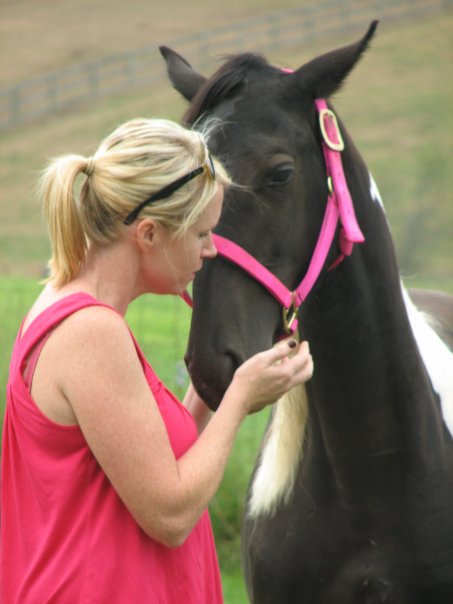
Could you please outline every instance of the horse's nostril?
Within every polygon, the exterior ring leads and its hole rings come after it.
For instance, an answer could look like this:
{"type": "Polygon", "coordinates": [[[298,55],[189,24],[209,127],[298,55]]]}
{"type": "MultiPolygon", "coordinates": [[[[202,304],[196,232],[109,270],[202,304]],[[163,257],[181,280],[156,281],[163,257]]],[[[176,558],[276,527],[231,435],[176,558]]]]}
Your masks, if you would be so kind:
{"type": "MultiPolygon", "coordinates": [[[[227,350],[224,355],[225,359],[225,365],[230,365],[230,368],[231,380],[236,369],[245,361],[245,357],[236,351],[231,350],[227,350]]],[[[228,366],[224,368],[228,371],[228,366]]]]}

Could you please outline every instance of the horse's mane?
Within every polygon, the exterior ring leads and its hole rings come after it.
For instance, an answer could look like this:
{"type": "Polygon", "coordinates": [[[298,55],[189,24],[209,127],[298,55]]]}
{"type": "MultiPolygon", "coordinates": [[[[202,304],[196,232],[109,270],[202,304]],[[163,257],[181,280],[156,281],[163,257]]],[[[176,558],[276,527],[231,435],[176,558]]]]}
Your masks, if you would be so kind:
{"type": "Polygon", "coordinates": [[[196,94],[192,102],[183,119],[184,123],[191,125],[201,116],[208,112],[221,101],[230,97],[240,89],[247,82],[247,78],[251,70],[258,71],[271,68],[265,57],[257,53],[242,53],[224,57],[226,61],[205,83],[196,94]]]}

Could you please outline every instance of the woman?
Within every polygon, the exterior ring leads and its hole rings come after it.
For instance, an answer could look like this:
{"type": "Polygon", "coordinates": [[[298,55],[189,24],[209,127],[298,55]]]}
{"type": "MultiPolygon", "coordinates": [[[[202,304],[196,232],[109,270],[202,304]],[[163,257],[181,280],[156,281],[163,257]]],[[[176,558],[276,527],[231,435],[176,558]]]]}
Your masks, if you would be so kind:
{"type": "Polygon", "coordinates": [[[222,601],[219,573],[207,508],[220,483],[238,429],[245,416],[273,402],[294,385],[311,378],[313,367],[307,344],[286,341],[250,359],[238,369],[217,413],[207,424],[208,409],[190,387],[185,402],[191,413],[166,390],[149,366],[123,319],[130,302],[142,294],[182,294],[205,260],[217,255],[211,234],[221,214],[224,187],[230,183],[222,166],[210,158],[203,135],[167,121],[137,119],[124,124],[106,138],[92,158],[70,155],[53,161],[42,178],[42,194],[52,247],[49,280],[21,326],[12,357],[3,437],[1,586],[4,604],[151,603],[217,604],[222,601]],[[86,175],[79,196],[75,194],[76,180],[82,173],[86,175]]]}

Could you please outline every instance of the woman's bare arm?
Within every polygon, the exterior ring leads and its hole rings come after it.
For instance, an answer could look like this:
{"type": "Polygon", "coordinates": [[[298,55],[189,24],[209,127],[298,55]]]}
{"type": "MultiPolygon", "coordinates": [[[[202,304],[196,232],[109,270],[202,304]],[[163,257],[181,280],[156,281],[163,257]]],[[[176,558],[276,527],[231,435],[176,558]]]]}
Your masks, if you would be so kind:
{"type": "Polygon", "coordinates": [[[192,383],[190,383],[183,400],[183,404],[189,411],[193,417],[197,426],[199,434],[201,433],[209,422],[213,414],[213,413],[197,393],[192,383]]]}
{"type": "Polygon", "coordinates": [[[117,492],[137,522],[148,535],[170,547],[179,546],[189,534],[218,488],[239,427],[245,416],[275,400],[289,388],[311,376],[311,357],[302,349],[290,359],[285,358],[289,351],[284,347],[256,355],[239,369],[218,410],[192,447],[178,461],[174,457],[163,420],[147,383],[130,334],[122,318],[111,310],[99,307],[90,307],[71,316],[57,329],[48,342],[47,362],[63,394],[71,405],[90,448],[117,492]]]}

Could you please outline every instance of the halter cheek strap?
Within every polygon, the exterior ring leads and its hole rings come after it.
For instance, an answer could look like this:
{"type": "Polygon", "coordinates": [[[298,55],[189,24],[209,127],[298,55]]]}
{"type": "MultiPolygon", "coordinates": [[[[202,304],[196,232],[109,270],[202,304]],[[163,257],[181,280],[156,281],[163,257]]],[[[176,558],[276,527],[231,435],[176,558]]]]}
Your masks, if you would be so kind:
{"type": "Polygon", "coordinates": [[[241,247],[230,240],[214,233],[213,239],[219,255],[241,268],[261,284],[279,301],[282,306],[289,308],[293,303],[293,293],[272,273],[252,256],[241,247]]]}
{"type": "MultiPolygon", "coordinates": [[[[344,173],[341,156],[344,145],[335,115],[328,107],[325,99],[316,99],[315,105],[319,115],[319,122],[322,135],[322,145],[326,168],[329,195],[319,236],[306,274],[297,288],[291,291],[272,273],[239,245],[219,235],[213,235],[214,242],[220,256],[241,268],[269,291],[282,306],[284,331],[289,335],[297,330],[297,313],[300,306],[312,290],[323,268],[336,233],[338,223],[340,223],[339,236],[340,254],[328,270],[333,269],[352,253],[353,245],[365,240],[357,222],[351,197],[344,173]]],[[[183,297],[191,305],[190,296],[186,293],[183,297]]]]}

